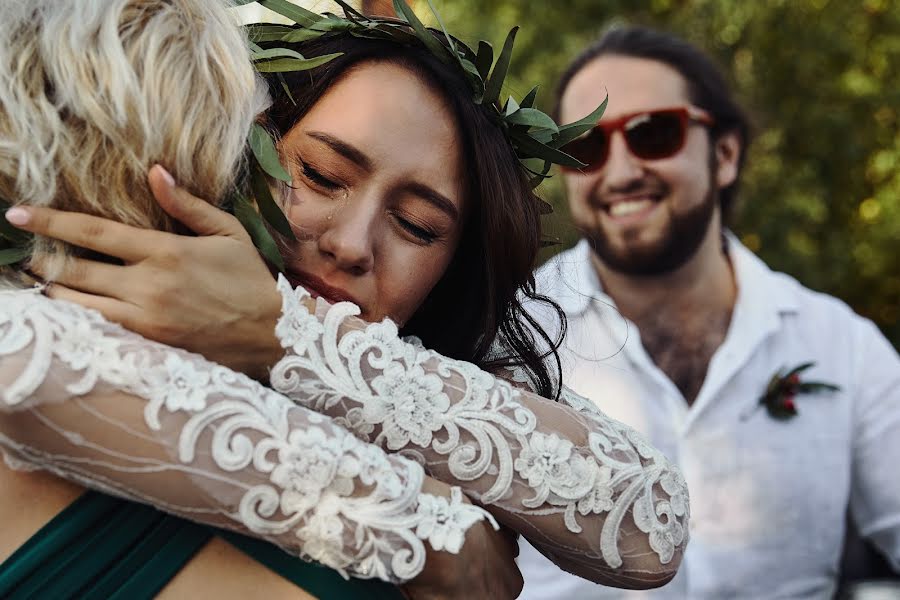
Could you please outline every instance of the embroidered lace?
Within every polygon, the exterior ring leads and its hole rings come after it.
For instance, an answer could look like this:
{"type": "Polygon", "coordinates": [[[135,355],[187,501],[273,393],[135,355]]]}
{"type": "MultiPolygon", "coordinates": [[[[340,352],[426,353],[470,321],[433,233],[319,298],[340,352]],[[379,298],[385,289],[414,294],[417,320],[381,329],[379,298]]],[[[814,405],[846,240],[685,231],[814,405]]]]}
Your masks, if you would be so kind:
{"type": "Polygon", "coordinates": [[[567,391],[557,404],[525,390],[524,378],[512,373],[512,383],[399,338],[393,322],[367,323],[357,318],[358,308],[349,302],[330,305],[279,279],[284,311],[275,332],[287,352],[271,373],[272,390],[198,356],[149,341],[104,320],[99,314],[67,303],[49,300],[32,290],[0,292],[0,443],[11,466],[43,468],[91,487],[151,504],[194,520],[245,531],[355,576],[406,581],[423,567],[425,539],[436,549],[460,550],[466,530],[485,515],[455,493],[450,501],[421,493],[422,466],[436,478],[458,486],[565,569],[600,583],[629,587],[670,578],[688,540],[688,493],[681,473],[631,429],[605,416],[589,401],[567,391]]]}
{"type": "Polygon", "coordinates": [[[356,318],[360,310],[351,303],[313,302],[303,288],[293,290],[283,277],[277,284],[283,298],[283,313],[275,331],[287,354],[271,371],[271,386],[303,406],[328,415],[363,439],[418,461],[437,479],[462,487],[467,494],[489,508],[498,519],[518,531],[562,568],[598,582],[626,587],[671,575],[687,542],[689,512],[687,487],[679,470],[632,429],[605,416],[593,403],[567,390],[557,404],[523,389],[525,378],[513,372],[513,384],[484,372],[471,364],[449,359],[422,347],[416,340],[403,341],[392,321],[369,324],[356,318]]]}
{"type": "Polygon", "coordinates": [[[426,540],[435,550],[460,551],[466,530],[481,519],[494,519],[480,508],[464,502],[459,489],[453,489],[450,499],[422,493],[423,470],[418,464],[362,442],[328,418],[300,406],[244,376],[192,354],[149,341],[106,321],[97,313],[69,303],[51,300],[32,290],[0,291],[0,447],[12,469],[42,468],[101,491],[153,505],[189,519],[256,535],[306,559],[313,559],[349,575],[399,581],[415,577],[424,567],[426,540]]]}

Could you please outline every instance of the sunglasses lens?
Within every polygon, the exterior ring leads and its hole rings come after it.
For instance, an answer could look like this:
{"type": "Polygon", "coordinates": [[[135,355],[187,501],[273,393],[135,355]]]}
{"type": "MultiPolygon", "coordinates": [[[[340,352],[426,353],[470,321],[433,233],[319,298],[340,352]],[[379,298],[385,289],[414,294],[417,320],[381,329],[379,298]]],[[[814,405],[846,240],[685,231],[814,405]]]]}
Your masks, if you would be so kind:
{"type": "Polygon", "coordinates": [[[647,114],[632,126],[626,125],[624,132],[629,148],[633,154],[641,158],[650,160],[666,158],[678,152],[684,143],[685,133],[684,119],[677,113],[665,112],[647,114]]]}
{"type": "Polygon", "coordinates": [[[563,146],[561,150],[588,166],[582,170],[589,171],[600,166],[605,162],[608,150],[608,144],[606,135],[600,128],[595,128],[585,135],[563,146]]]}

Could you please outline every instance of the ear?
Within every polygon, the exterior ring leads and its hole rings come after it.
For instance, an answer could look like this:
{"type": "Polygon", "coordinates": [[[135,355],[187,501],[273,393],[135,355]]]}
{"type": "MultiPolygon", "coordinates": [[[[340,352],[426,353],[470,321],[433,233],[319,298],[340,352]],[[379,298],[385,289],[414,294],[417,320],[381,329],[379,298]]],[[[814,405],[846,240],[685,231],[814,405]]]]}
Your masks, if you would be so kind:
{"type": "Polygon", "coordinates": [[[718,188],[723,188],[732,184],[737,179],[739,160],[743,149],[739,135],[735,131],[723,134],[716,142],[715,149],[717,165],[716,180],[718,188]]]}

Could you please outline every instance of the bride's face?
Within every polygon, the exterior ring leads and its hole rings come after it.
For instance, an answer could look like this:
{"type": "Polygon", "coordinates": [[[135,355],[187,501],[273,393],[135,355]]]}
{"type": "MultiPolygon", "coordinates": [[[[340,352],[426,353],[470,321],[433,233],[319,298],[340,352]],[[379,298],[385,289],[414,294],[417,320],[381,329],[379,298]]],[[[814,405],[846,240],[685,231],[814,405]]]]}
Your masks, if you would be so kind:
{"type": "Polygon", "coordinates": [[[286,258],[287,273],[292,282],[329,301],[350,300],[362,307],[362,317],[373,322],[387,316],[403,325],[415,312],[447,269],[460,240],[465,211],[461,145],[451,112],[442,99],[409,70],[394,64],[382,62],[359,64],[341,78],[283,138],[281,150],[291,168],[293,183],[286,211],[299,241],[286,258]]]}

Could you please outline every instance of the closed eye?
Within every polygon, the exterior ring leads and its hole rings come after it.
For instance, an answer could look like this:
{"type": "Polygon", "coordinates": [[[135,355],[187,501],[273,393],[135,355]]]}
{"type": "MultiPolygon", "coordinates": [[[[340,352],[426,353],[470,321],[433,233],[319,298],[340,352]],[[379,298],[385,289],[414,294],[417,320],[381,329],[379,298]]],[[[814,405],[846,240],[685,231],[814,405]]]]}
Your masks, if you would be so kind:
{"type": "Polygon", "coordinates": [[[336,190],[342,187],[340,184],[328,178],[307,163],[301,159],[298,159],[304,176],[316,185],[329,190],[336,190]]]}
{"type": "Polygon", "coordinates": [[[394,214],[396,221],[401,228],[427,245],[431,244],[437,239],[438,235],[434,232],[428,229],[419,226],[404,218],[394,214]]]}

